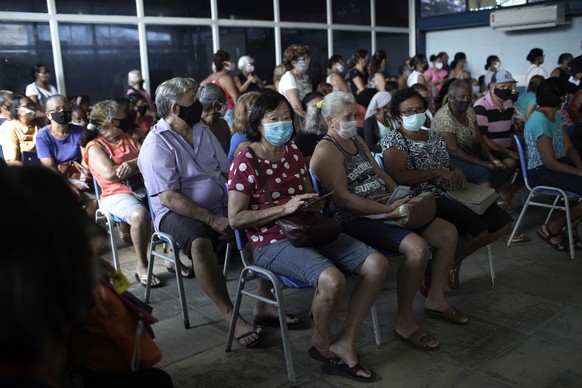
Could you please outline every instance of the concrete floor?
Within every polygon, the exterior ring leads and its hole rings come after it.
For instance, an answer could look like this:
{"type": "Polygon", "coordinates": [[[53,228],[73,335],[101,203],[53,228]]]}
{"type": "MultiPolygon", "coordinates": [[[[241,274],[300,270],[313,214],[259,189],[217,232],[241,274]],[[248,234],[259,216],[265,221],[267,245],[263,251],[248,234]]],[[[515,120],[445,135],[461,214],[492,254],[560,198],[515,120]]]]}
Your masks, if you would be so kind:
{"type": "MultiPolygon", "coordinates": [[[[434,352],[422,351],[396,339],[391,332],[396,309],[395,277],[402,258],[392,258],[390,271],[378,298],[377,305],[383,341],[381,346],[375,345],[370,319],[366,320],[358,336],[357,345],[362,362],[377,373],[377,379],[368,387],[582,387],[582,255],[571,261],[566,253],[556,251],[536,236],[535,229],[544,221],[545,211],[533,207],[525,217],[522,229],[529,240],[507,248],[502,240],[492,244],[496,275],[495,286],[491,286],[485,248],[479,251],[463,262],[460,289],[445,291],[450,304],[470,317],[469,326],[461,327],[426,318],[423,314],[423,297],[417,293],[414,307],[419,324],[441,342],[441,349],[434,352]]],[[[160,322],[154,325],[156,340],[164,356],[159,366],[171,374],[176,387],[286,387],[288,383],[279,329],[268,329],[268,335],[258,349],[246,349],[235,343],[231,352],[224,352],[228,329],[217,308],[199,288],[196,279],[184,279],[192,327],[188,331],[183,328],[175,278],[163,269],[161,261],[157,259],[156,272],[165,283],[164,287],[153,290],[151,304],[160,322]]],[[[297,384],[304,387],[345,387],[362,385],[347,379],[322,373],[320,363],[307,356],[313,324],[308,316],[313,290],[287,290],[287,308],[309,324],[305,330],[290,331],[297,384]]],[[[123,272],[133,280],[135,261],[132,247],[125,246],[120,249],[123,272]]],[[[235,255],[229,271],[228,289],[234,301],[238,276],[242,267],[240,259],[235,255]]],[[[242,305],[243,316],[251,319],[253,303],[245,298],[242,305]]],[[[131,291],[143,298],[143,287],[133,281],[131,291]]],[[[340,321],[345,313],[345,303],[340,313],[340,321]]],[[[352,286],[355,279],[347,281],[352,286]]]]}

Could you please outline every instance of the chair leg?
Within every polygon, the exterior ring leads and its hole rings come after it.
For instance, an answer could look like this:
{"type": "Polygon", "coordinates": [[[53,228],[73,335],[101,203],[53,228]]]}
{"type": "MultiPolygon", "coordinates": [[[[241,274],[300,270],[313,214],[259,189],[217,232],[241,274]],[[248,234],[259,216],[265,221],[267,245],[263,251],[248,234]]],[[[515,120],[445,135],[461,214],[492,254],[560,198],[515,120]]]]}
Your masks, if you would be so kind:
{"type": "Polygon", "coordinates": [[[492,251],[491,246],[489,243],[487,246],[487,250],[488,260],[490,272],[491,282],[494,287],[495,284],[495,272],[494,268],[492,251]]]}
{"type": "Polygon", "coordinates": [[[274,284],[272,291],[274,293],[276,305],[278,309],[278,313],[280,322],[282,342],[283,342],[283,347],[288,375],[289,384],[293,387],[296,383],[295,376],[292,353],[288,329],[286,321],[286,314],[285,303],[281,288],[274,284]]]}
{"type": "Polygon", "coordinates": [[[382,344],[382,340],[381,335],[378,318],[377,313],[376,305],[374,304],[371,309],[370,312],[371,317],[372,321],[375,340],[376,345],[379,346],[382,344]]]}
{"type": "Polygon", "coordinates": [[[237,320],[243,295],[243,293],[246,281],[245,280],[249,271],[249,270],[245,268],[241,272],[239,279],[233,311],[230,325],[229,330],[227,337],[227,343],[225,348],[225,352],[230,352],[232,347],[232,343],[234,339],[234,334],[236,327],[237,320]]]}
{"type": "Polygon", "coordinates": [[[189,317],[188,310],[184,288],[182,275],[182,264],[179,255],[180,255],[179,250],[173,243],[170,243],[170,248],[172,251],[173,256],[173,260],[178,289],[179,297],[182,310],[183,321],[185,329],[189,329],[190,327],[189,317]]]}
{"type": "Polygon", "coordinates": [[[225,260],[224,258],[223,275],[226,281],[227,279],[228,281],[228,273],[232,251],[232,243],[230,242],[226,244],[225,260]]]}
{"type": "MultiPolygon", "coordinates": [[[[544,224],[548,224],[550,220],[553,213],[554,209],[557,205],[558,202],[561,197],[558,195],[557,194],[553,203],[553,208],[551,208],[548,214],[544,223],[544,224]]],[[[567,198],[566,201],[567,203],[567,198]]]]}
{"type": "Polygon", "coordinates": [[[509,237],[507,243],[507,247],[510,247],[512,241],[518,229],[520,224],[531,201],[534,192],[530,192],[525,203],[521,212],[513,228],[512,232],[509,237]]]}
{"type": "Polygon", "coordinates": [[[566,221],[566,225],[568,233],[569,250],[570,254],[570,260],[574,260],[575,255],[574,254],[574,245],[573,241],[572,224],[570,214],[570,208],[568,198],[564,198],[565,205],[566,221]]]}
{"type": "Polygon", "coordinates": [[[153,272],[155,256],[154,252],[158,244],[155,240],[155,236],[152,236],[150,243],[149,255],[148,261],[148,265],[147,284],[145,288],[144,299],[145,303],[149,303],[150,297],[151,284],[151,280],[153,276],[153,272]]]}

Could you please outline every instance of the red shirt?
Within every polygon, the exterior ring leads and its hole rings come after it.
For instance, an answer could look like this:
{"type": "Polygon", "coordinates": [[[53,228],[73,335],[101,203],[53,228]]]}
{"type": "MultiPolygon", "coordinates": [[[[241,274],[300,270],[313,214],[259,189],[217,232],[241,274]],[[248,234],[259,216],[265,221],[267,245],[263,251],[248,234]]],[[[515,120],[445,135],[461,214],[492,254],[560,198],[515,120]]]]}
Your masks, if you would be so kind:
{"type": "MultiPolygon", "coordinates": [[[[290,142],[286,146],[285,156],[280,161],[271,161],[263,159],[254,159],[247,149],[242,150],[235,158],[230,168],[228,184],[229,190],[236,190],[250,196],[250,210],[261,210],[271,207],[261,184],[257,177],[257,173],[255,167],[257,162],[264,175],[275,206],[287,203],[293,195],[305,193],[305,184],[307,177],[307,170],[302,155],[294,143],[290,142]]],[[[274,221],[259,228],[248,228],[246,234],[252,249],[272,243],[285,238],[280,228],[274,221]]]]}

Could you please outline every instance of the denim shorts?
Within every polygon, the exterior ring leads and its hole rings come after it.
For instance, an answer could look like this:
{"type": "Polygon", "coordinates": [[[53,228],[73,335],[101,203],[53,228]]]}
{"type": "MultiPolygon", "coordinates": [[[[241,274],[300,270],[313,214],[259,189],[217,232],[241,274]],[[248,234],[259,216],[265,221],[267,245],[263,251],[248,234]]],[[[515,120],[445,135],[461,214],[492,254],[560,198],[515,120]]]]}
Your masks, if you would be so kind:
{"type": "Polygon", "coordinates": [[[121,219],[126,223],[131,224],[130,221],[131,214],[138,208],[143,208],[147,209],[146,205],[140,201],[132,194],[127,194],[114,194],[106,197],[100,200],[100,207],[115,216],[121,219]]]}
{"type": "Polygon", "coordinates": [[[253,249],[253,257],[255,264],[278,274],[285,275],[304,282],[315,288],[322,272],[329,267],[335,266],[347,275],[352,274],[353,270],[363,263],[366,258],[377,251],[363,243],[344,234],[340,234],[334,242],[326,245],[315,247],[294,247],[286,238],[276,242],[253,249]]]}
{"type": "Polygon", "coordinates": [[[477,165],[462,161],[456,158],[451,157],[451,163],[462,171],[466,177],[467,181],[473,183],[478,184],[482,184],[488,182],[496,183],[504,180],[508,178],[509,176],[507,172],[491,172],[487,169],[483,167],[477,165]]]}

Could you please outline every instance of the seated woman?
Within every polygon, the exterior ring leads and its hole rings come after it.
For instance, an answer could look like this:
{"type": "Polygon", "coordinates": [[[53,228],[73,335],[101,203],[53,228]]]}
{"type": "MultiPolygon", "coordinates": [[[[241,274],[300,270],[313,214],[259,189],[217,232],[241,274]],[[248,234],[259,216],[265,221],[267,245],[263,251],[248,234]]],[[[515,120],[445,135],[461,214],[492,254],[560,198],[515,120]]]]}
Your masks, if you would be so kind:
{"type": "Polygon", "coordinates": [[[234,108],[239,95],[239,91],[230,73],[236,68],[229,53],[220,49],[214,54],[213,61],[213,72],[201,82],[200,86],[210,83],[214,84],[222,88],[225,94],[227,108],[224,114],[224,119],[231,127],[234,117],[234,108]]]}
{"type": "Polygon", "coordinates": [[[433,119],[431,128],[438,132],[444,139],[448,153],[450,154],[452,163],[462,171],[469,182],[490,186],[506,179],[505,166],[488,148],[478,128],[475,112],[470,106],[472,90],[470,84],[463,80],[453,80],[448,89],[448,103],[439,109],[433,119]]]}
{"type": "Polygon", "coordinates": [[[139,127],[141,131],[142,139],[148,134],[151,129],[155,119],[156,113],[148,108],[148,103],[145,97],[140,93],[129,93],[126,97],[130,102],[130,118],[133,124],[139,127]]]}
{"type": "Polygon", "coordinates": [[[508,213],[495,204],[491,205],[483,215],[479,215],[462,204],[446,195],[447,190],[466,185],[465,174],[451,163],[443,138],[436,132],[428,130],[419,130],[423,119],[423,113],[427,108],[427,102],[413,89],[406,89],[396,93],[392,101],[392,114],[403,124],[396,130],[391,132],[382,143],[384,164],[387,171],[398,184],[410,186],[415,195],[428,191],[435,193],[437,206],[437,216],[453,224],[458,232],[455,263],[449,272],[449,286],[457,289],[459,282],[459,272],[461,261],[479,248],[488,244],[509,233],[511,218],[508,213]]]}
{"type": "Polygon", "coordinates": [[[468,324],[468,318],[452,308],[445,299],[444,290],[446,275],[453,261],[458,236],[453,225],[438,218],[414,231],[364,217],[373,214],[385,214],[388,220],[392,212],[409,199],[400,200],[390,204],[385,203],[387,198],[396,185],[392,178],[380,169],[362,139],[356,136],[355,118],[356,108],[354,97],[349,93],[335,92],[324,98],[321,110],[314,106],[308,110],[308,122],[313,127],[327,127],[327,134],[317,146],[310,164],[312,171],[328,192],[332,192],[331,211],[335,220],[342,223],[344,233],[376,248],[404,254],[404,261],[398,274],[397,285],[398,311],[394,327],[394,335],[424,350],[436,350],[440,345],[438,341],[419,327],[414,318],[413,305],[415,295],[421,281],[430,252],[429,245],[433,248],[431,287],[425,302],[425,313],[430,316],[446,320],[453,323],[463,325],[468,324]]]}
{"type": "Polygon", "coordinates": [[[239,90],[241,94],[243,93],[262,90],[265,86],[259,77],[255,72],[254,59],[248,55],[244,55],[239,58],[238,63],[238,68],[241,72],[234,78],[234,82],[236,86],[239,90]]]}
{"type": "Polygon", "coordinates": [[[231,135],[229,125],[223,118],[227,108],[226,96],[222,88],[214,84],[206,84],[198,89],[197,93],[197,97],[203,108],[201,119],[202,123],[208,126],[220,143],[226,155],[229,152],[231,135]]]}
{"type": "Polygon", "coordinates": [[[330,57],[328,61],[327,73],[326,82],[332,85],[333,91],[339,90],[348,92],[348,86],[345,81],[343,75],[345,69],[345,65],[343,57],[339,54],[335,54],[330,57]]]}
{"type": "MultiPolygon", "coordinates": [[[[325,134],[326,131],[322,131],[317,128],[310,128],[306,127],[304,128],[300,128],[293,139],[293,141],[303,156],[305,164],[308,165],[317,144],[325,134]]],[[[316,92],[311,92],[305,96],[302,102],[303,109],[307,112],[309,106],[319,103],[323,100],[323,94],[316,92]]]]}
{"type": "Polygon", "coordinates": [[[228,218],[232,229],[246,229],[255,263],[260,266],[305,282],[318,289],[313,305],[315,332],[311,339],[313,346],[309,351],[310,356],[324,362],[324,369],[327,373],[340,374],[362,381],[374,381],[375,373],[361,365],[355,349],[355,337],[366,315],[374,303],[388,269],[387,261],[382,254],[354,239],[342,234],[332,243],[316,247],[295,248],[285,236],[275,221],[279,218],[294,213],[316,197],[307,170],[300,152],[290,140],[293,135],[293,109],[285,97],[277,93],[268,91],[259,96],[251,112],[248,137],[254,142],[236,156],[229,174],[228,218]],[[343,272],[359,274],[361,278],[352,294],[345,323],[338,336],[333,341],[330,329],[335,318],[345,289],[345,278],[343,272]],[[272,194],[276,206],[270,207],[261,179],[272,194]],[[338,356],[345,365],[332,361],[338,356]]]}
{"type": "Polygon", "coordinates": [[[515,108],[525,117],[526,121],[535,109],[536,105],[536,100],[535,96],[537,89],[539,85],[544,79],[541,75],[536,75],[531,78],[525,93],[521,94],[518,98],[515,104],[515,108]]]}
{"type": "MultiPolygon", "coordinates": [[[[123,109],[113,100],[106,100],[96,103],[91,112],[89,124],[82,134],[80,140],[80,145],[85,148],[84,161],[102,190],[100,204],[102,208],[130,225],[130,233],[137,258],[135,277],[137,281],[146,287],[147,275],[147,248],[151,232],[151,219],[146,205],[135,197],[129,187],[121,182],[139,172],[137,165],[137,159],[140,147],[130,135],[125,133],[118,127],[120,122],[124,117],[123,109]]],[[[157,277],[153,275],[151,287],[159,287],[161,283],[157,277]]]]}
{"type": "Polygon", "coordinates": [[[30,98],[15,93],[10,101],[8,109],[12,118],[4,122],[0,127],[0,145],[3,151],[4,159],[8,165],[18,166],[22,166],[22,152],[36,152],[36,135],[44,121],[36,117],[36,106],[30,98]]]}
{"type": "MultiPolygon", "coordinates": [[[[528,173],[529,181],[533,186],[542,185],[553,186],[582,196],[582,159],[572,144],[563,125],[563,121],[558,112],[565,99],[565,91],[561,89],[562,84],[559,78],[552,77],[545,80],[539,85],[536,93],[537,107],[530,117],[525,126],[524,137],[527,151],[528,173]]],[[[537,233],[540,238],[547,242],[555,249],[563,251],[568,250],[567,240],[564,235],[566,222],[565,216],[561,216],[538,228],[537,233]]],[[[577,226],[582,219],[582,202],[578,202],[570,207],[571,220],[573,228],[577,228],[577,226]]],[[[579,239],[577,233],[573,233],[576,248],[582,248],[582,244],[579,239]]]]}
{"type": "Polygon", "coordinates": [[[97,207],[94,193],[89,193],[90,177],[89,170],[82,164],[82,154],[80,144],[80,138],[84,128],[70,123],[71,115],[71,104],[65,96],[56,94],[46,99],[46,115],[50,123],[39,131],[36,138],[36,145],[37,155],[43,165],[60,172],[64,177],[68,179],[72,189],[76,193],[87,213],[93,218],[97,207]]]}
{"type": "Polygon", "coordinates": [[[389,105],[392,98],[390,92],[380,91],[373,96],[365,114],[364,131],[364,139],[368,147],[373,154],[381,152],[380,143],[388,133],[395,129],[395,123],[389,112],[389,105]]]}
{"type": "Polygon", "coordinates": [[[247,137],[248,118],[252,107],[259,95],[259,92],[246,92],[240,96],[235,107],[234,118],[232,129],[233,133],[230,140],[230,147],[228,153],[228,160],[231,162],[241,149],[245,147],[250,143],[247,137]]]}

